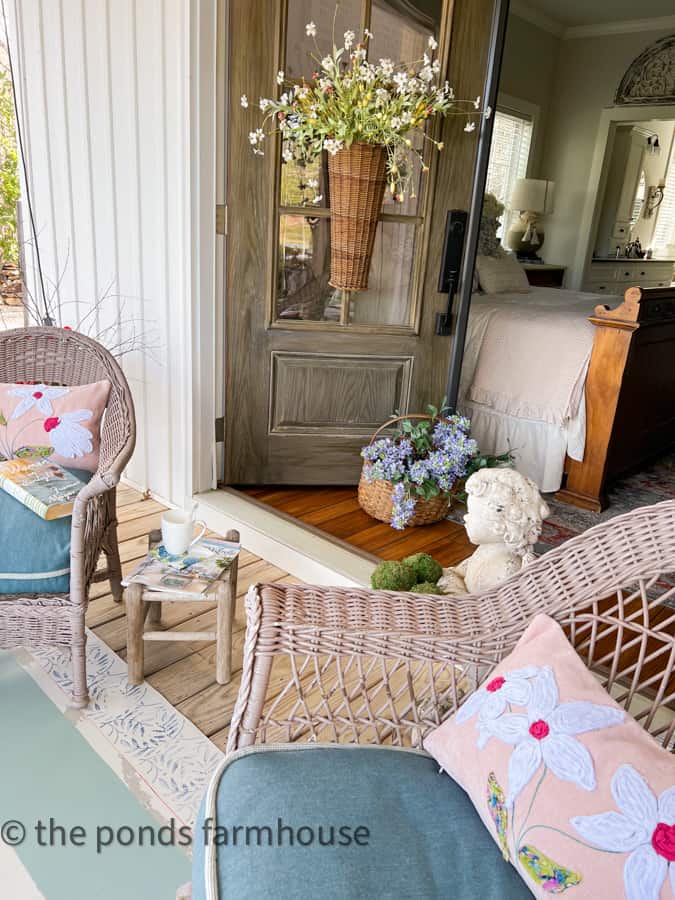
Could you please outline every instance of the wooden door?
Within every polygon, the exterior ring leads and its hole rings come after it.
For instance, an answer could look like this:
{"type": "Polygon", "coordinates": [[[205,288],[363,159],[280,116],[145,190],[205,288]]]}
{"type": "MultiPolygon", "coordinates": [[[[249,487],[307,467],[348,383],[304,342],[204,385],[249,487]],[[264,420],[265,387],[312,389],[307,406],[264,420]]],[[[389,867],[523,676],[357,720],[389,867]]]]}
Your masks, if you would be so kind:
{"type": "MultiPolygon", "coordinates": [[[[330,205],[305,206],[307,179],[319,180],[319,193],[328,196],[325,160],[311,172],[281,161],[281,148],[268,139],[265,157],[252,156],[247,134],[259,124],[258,98],[273,94],[279,69],[292,81],[309,71],[305,23],[316,22],[320,48],[331,43],[334,0],[230,0],[230,20],[227,279],[226,308],[226,482],[230,484],[354,484],[361,469],[359,451],[377,426],[395,411],[415,411],[442,398],[452,338],[435,336],[435,314],[444,308],[444,297],[435,292],[447,209],[468,208],[476,147],[476,135],[464,133],[464,120],[455,117],[439,123],[445,150],[429,157],[430,173],[420,178],[418,194],[401,205],[385,199],[379,225],[368,292],[349,295],[328,286],[330,205]],[[244,93],[251,102],[247,110],[239,102],[244,93]]],[[[372,54],[397,60],[421,58],[430,33],[435,33],[444,70],[460,98],[482,95],[494,0],[341,0],[336,16],[335,35],[341,37],[346,28],[368,27],[374,34],[372,54]]]]}

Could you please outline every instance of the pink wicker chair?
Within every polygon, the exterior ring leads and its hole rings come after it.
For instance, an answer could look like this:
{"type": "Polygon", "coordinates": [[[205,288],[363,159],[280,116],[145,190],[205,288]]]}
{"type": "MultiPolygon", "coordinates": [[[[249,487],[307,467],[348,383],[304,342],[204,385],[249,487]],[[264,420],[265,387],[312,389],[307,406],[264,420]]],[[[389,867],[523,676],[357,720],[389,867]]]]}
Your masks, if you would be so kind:
{"type": "Polygon", "coordinates": [[[352,588],[335,588],[277,583],[253,586],[246,597],[247,627],[241,687],[233,715],[227,750],[231,751],[257,742],[302,740],[420,745],[425,734],[456,710],[466,692],[512,649],[533,615],[543,612],[559,621],[582,656],[612,694],[663,746],[671,746],[675,725],[675,607],[675,582],[675,500],[620,515],[553,549],[494,591],[455,599],[352,588]]]}
{"type": "Polygon", "coordinates": [[[133,401],[125,376],[115,359],[98,343],[80,334],[58,328],[38,327],[0,332],[0,382],[40,382],[70,385],[81,385],[105,379],[111,382],[111,391],[102,427],[101,448],[98,470],[77,496],[72,517],[70,593],[54,595],[0,595],[0,647],[6,649],[18,646],[60,645],[71,647],[73,670],[73,704],[80,708],[87,704],[85,615],[90,583],[109,579],[113,598],[118,602],[122,600],[121,569],[117,540],[115,487],[133,451],[135,440],[135,422],[133,401]],[[106,568],[96,569],[102,552],[106,558],[106,568]]]}

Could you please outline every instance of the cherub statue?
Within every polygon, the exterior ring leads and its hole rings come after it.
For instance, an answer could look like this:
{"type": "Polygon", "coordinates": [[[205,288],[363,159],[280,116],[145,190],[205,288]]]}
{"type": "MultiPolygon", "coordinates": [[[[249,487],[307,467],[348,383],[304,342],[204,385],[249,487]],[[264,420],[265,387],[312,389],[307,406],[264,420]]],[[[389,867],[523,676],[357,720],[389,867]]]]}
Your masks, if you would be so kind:
{"type": "Polygon", "coordinates": [[[532,480],[510,468],[491,468],[479,470],[466,481],[467,513],[463,519],[469,540],[478,547],[474,553],[457,566],[446,569],[437,584],[444,594],[460,594],[481,592],[491,589],[519,571],[535,558],[533,548],[539,537],[544,519],[549,516],[550,511],[532,480]]]}

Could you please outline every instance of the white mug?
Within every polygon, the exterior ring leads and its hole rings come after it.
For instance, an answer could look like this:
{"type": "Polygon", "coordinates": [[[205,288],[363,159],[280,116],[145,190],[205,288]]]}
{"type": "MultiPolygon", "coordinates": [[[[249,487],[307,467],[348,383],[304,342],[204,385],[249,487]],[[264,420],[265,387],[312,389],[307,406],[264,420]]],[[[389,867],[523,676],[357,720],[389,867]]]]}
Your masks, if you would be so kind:
{"type": "Polygon", "coordinates": [[[206,523],[202,521],[195,522],[191,513],[183,510],[169,510],[163,514],[161,521],[162,542],[167,552],[171,555],[181,555],[185,553],[203,536],[207,529],[206,523]],[[201,530],[197,536],[193,537],[195,523],[199,525],[201,530]]]}

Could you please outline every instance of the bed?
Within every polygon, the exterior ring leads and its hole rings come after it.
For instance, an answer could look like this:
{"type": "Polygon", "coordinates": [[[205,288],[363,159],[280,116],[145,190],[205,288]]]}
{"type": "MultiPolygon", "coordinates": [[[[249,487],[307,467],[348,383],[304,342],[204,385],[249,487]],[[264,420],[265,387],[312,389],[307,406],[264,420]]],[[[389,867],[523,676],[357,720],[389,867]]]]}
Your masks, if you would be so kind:
{"type": "Polygon", "coordinates": [[[597,512],[606,505],[606,486],[611,479],[668,449],[675,443],[675,288],[651,289],[629,288],[624,297],[602,298],[610,303],[598,305],[598,294],[537,287],[529,293],[475,294],[472,300],[459,397],[459,410],[472,419],[472,432],[485,452],[513,451],[518,469],[533,478],[543,492],[557,492],[556,498],[597,512]]]}

